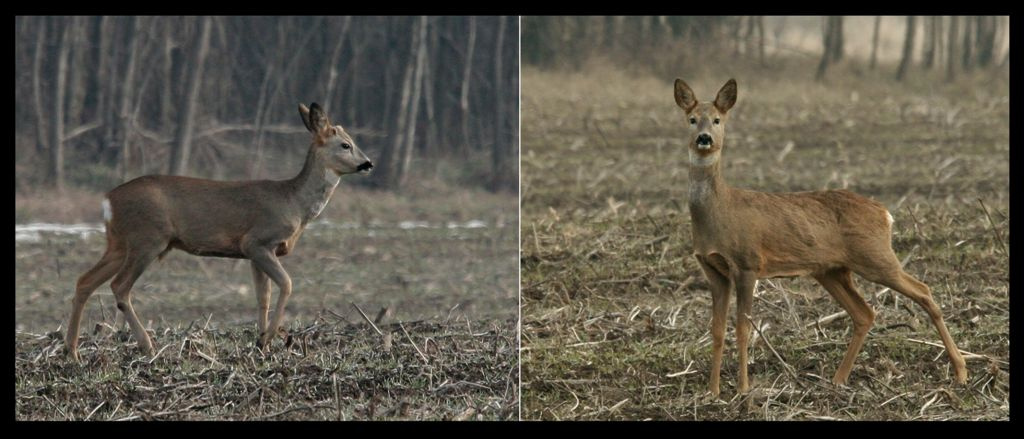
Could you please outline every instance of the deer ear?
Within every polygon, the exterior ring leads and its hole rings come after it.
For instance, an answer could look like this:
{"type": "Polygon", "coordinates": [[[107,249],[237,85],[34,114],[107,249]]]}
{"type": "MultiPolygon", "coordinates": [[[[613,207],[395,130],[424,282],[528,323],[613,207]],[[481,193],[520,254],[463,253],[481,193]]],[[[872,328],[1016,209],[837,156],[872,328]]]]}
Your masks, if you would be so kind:
{"type": "Polygon", "coordinates": [[[674,85],[674,94],[677,105],[688,113],[697,105],[697,100],[693,91],[682,79],[676,78],[674,85]]]}
{"type": "Polygon", "coordinates": [[[737,97],[737,84],[735,79],[730,79],[719,91],[714,102],[715,107],[722,113],[726,113],[732,108],[736,101],[737,97]]]}
{"type": "Polygon", "coordinates": [[[314,102],[309,107],[307,127],[310,131],[315,133],[320,131],[327,127],[331,126],[327,116],[323,109],[318,104],[314,102]]]}
{"type": "Polygon", "coordinates": [[[299,106],[299,112],[303,122],[306,128],[311,132],[316,132],[311,124],[310,119],[310,109],[304,105],[300,103],[299,106]]]}

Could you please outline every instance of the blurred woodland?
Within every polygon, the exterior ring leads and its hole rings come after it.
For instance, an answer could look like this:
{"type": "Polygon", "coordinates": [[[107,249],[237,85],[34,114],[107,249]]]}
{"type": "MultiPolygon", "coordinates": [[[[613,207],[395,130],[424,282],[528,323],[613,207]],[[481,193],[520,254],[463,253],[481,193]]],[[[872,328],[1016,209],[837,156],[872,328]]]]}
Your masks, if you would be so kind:
{"type": "Polygon", "coordinates": [[[983,16],[926,16],[884,17],[855,17],[832,16],[826,17],[704,16],[637,16],[573,17],[524,17],[522,46],[524,63],[542,67],[580,67],[587,58],[600,54],[622,62],[658,63],[649,50],[670,49],[671,58],[679,57],[701,63],[711,60],[751,60],[764,66],[772,56],[812,55],[819,59],[813,76],[819,81],[827,78],[829,67],[846,58],[848,37],[860,37],[870,32],[869,52],[866,56],[869,70],[879,68],[881,36],[893,35],[899,39],[898,64],[892,73],[894,79],[903,80],[916,59],[921,69],[944,71],[947,79],[954,79],[960,72],[1009,65],[1009,17],[983,16]],[[810,30],[817,36],[810,41],[803,37],[785,38],[790,34],[803,33],[817,24],[821,30],[810,30]],[[844,30],[844,25],[853,20],[872,20],[870,25],[844,30]]]}
{"type": "Polygon", "coordinates": [[[289,178],[299,171],[309,143],[297,111],[298,103],[320,102],[334,123],[343,125],[377,165],[371,178],[351,179],[352,183],[400,191],[422,178],[442,178],[458,186],[515,193],[518,181],[518,18],[512,17],[20,17],[15,18],[15,94],[16,192],[38,188],[62,189],[67,186],[105,191],[119,183],[144,174],[174,174],[223,179],[289,178]]]}

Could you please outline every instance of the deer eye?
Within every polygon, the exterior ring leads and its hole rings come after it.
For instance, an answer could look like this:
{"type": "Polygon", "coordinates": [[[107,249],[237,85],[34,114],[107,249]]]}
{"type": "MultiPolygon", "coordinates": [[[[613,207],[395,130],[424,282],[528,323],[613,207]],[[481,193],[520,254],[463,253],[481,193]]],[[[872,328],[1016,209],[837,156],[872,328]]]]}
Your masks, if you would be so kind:
{"type": "Polygon", "coordinates": [[[720,118],[715,118],[713,122],[715,125],[719,125],[720,123],[720,118]]]}
{"type": "Polygon", "coordinates": [[[697,122],[696,118],[695,117],[691,117],[689,118],[689,122],[691,125],[695,125],[697,122]]]}
{"type": "Polygon", "coordinates": [[[347,150],[351,148],[351,145],[347,143],[342,143],[341,146],[341,148],[347,150]]]}

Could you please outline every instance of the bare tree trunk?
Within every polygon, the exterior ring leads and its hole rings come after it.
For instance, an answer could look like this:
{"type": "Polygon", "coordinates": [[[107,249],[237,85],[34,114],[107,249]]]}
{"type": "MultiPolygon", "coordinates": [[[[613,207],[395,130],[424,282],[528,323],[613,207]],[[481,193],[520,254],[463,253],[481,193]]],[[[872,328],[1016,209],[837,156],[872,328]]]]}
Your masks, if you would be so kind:
{"type": "MultiPolygon", "coordinates": [[[[64,113],[65,130],[69,126],[75,126],[78,122],[78,106],[76,101],[78,88],[77,83],[79,75],[75,73],[81,69],[73,69],[69,68],[66,74],[64,113]]],[[[74,66],[81,65],[82,62],[80,58],[81,51],[78,47],[78,42],[83,40],[80,34],[80,22],[84,17],[81,16],[65,17],[65,25],[68,36],[68,66],[74,66]]],[[[66,131],[65,136],[64,140],[66,140],[66,131]]]]}
{"type": "Polygon", "coordinates": [[[112,19],[108,16],[104,16],[98,20],[97,31],[96,31],[98,42],[94,57],[96,66],[94,71],[92,88],[95,97],[94,102],[95,104],[94,113],[104,125],[109,123],[107,110],[106,108],[109,98],[109,93],[104,88],[104,80],[109,75],[108,71],[110,46],[111,42],[109,27],[110,28],[112,19]]]}
{"type": "MultiPolygon", "coordinates": [[[[1007,55],[1009,51],[1009,16],[1004,16],[999,18],[996,24],[997,33],[994,38],[999,48],[994,52],[994,59],[999,57],[1005,52],[1007,55]]],[[[1004,61],[1008,58],[1004,57],[1002,61],[1000,61],[1000,66],[1002,66],[1004,61]]]]}
{"type": "Polygon", "coordinates": [[[40,17],[39,20],[33,65],[33,88],[34,108],[36,116],[36,152],[41,155],[49,152],[47,134],[45,130],[46,122],[42,101],[42,77],[41,68],[43,60],[45,56],[46,28],[47,30],[46,18],[40,17]]]}
{"type": "Polygon", "coordinates": [[[907,23],[902,58],[897,71],[896,78],[897,81],[901,81],[904,79],[912,58],[913,52],[915,29],[915,21],[916,17],[911,15],[907,17],[907,23]]]}
{"type": "MultiPolygon", "coordinates": [[[[295,42],[288,41],[288,30],[287,23],[283,20],[279,22],[279,35],[276,60],[281,60],[280,73],[276,74],[274,85],[257,123],[255,138],[257,154],[253,175],[260,175],[263,161],[263,145],[265,137],[264,127],[274,108],[277,108],[276,102],[286,79],[292,77],[292,72],[302,51],[288,49],[294,47],[306,47],[312,37],[320,27],[316,24],[308,26],[300,40],[295,42]],[[284,58],[290,54],[290,58],[284,58]]],[[[316,18],[317,22],[322,18],[316,18]]]]}
{"type": "Polygon", "coordinates": [[[959,40],[958,35],[958,29],[959,17],[954,15],[955,16],[950,16],[950,22],[947,47],[948,51],[947,62],[947,81],[953,80],[956,74],[957,53],[957,44],[959,40]]]}
{"type": "Polygon", "coordinates": [[[987,67],[992,63],[995,44],[995,26],[996,22],[994,16],[981,16],[977,18],[977,62],[980,67],[987,67]]]}
{"type": "Polygon", "coordinates": [[[410,47],[408,53],[410,58],[405,67],[402,81],[400,105],[397,111],[397,122],[395,127],[392,131],[395,135],[392,147],[383,154],[381,163],[387,170],[382,179],[387,187],[396,187],[402,173],[400,167],[404,158],[403,149],[407,125],[415,121],[408,121],[412,89],[412,81],[415,70],[416,60],[411,58],[416,55],[418,31],[413,30],[410,47]]]}
{"type": "Polygon", "coordinates": [[[973,66],[973,46],[972,35],[974,32],[974,26],[975,22],[974,17],[966,16],[964,19],[964,34],[961,47],[962,55],[962,67],[964,71],[970,71],[973,66]]]}
{"type": "Polygon", "coordinates": [[[935,21],[936,17],[925,17],[925,21],[922,23],[924,30],[924,43],[922,55],[922,66],[926,69],[930,69],[933,67],[936,48],[935,39],[936,39],[935,26],[935,21]]]}
{"type": "Polygon", "coordinates": [[[504,129],[505,122],[504,107],[506,103],[504,98],[503,57],[504,34],[506,25],[504,16],[498,16],[499,21],[495,54],[495,64],[494,81],[495,95],[494,99],[495,105],[495,121],[494,138],[492,148],[492,170],[491,174],[492,180],[490,185],[492,190],[497,190],[498,183],[504,174],[503,164],[504,160],[504,129]]]}
{"type": "Polygon", "coordinates": [[[250,179],[256,179],[261,168],[263,155],[262,146],[262,141],[263,123],[267,109],[267,98],[269,86],[274,73],[274,64],[271,62],[266,62],[266,68],[259,89],[259,93],[256,105],[256,109],[254,123],[256,127],[256,159],[252,163],[249,173],[250,179]]]}
{"type": "Polygon", "coordinates": [[[616,50],[622,47],[622,41],[624,34],[625,17],[620,15],[620,16],[613,16],[612,32],[614,36],[612,44],[612,49],[616,50]]]}
{"type": "Polygon", "coordinates": [[[171,115],[173,108],[173,101],[172,97],[173,93],[172,81],[174,80],[174,73],[173,56],[174,44],[172,40],[170,19],[164,20],[163,39],[163,69],[162,86],[160,106],[160,128],[171,127],[171,115]]]}
{"type": "Polygon", "coordinates": [[[824,29],[823,30],[823,49],[822,56],[817,69],[816,78],[817,82],[823,80],[828,66],[832,62],[831,57],[833,53],[833,41],[835,34],[833,27],[835,26],[835,22],[834,17],[827,17],[824,29]]]}
{"type": "Polygon", "coordinates": [[[186,173],[188,169],[188,161],[191,148],[192,134],[200,87],[202,80],[202,72],[205,60],[209,47],[209,37],[211,25],[210,17],[203,17],[199,19],[201,28],[199,39],[188,71],[186,84],[187,90],[183,97],[179,122],[174,144],[172,148],[169,171],[173,175],[181,175],[186,173]]]}
{"type": "Polygon", "coordinates": [[[129,131],[131,111],[132,93],[135,80],[136,62],[139,50],[137,34],[141,31],[141,19],[133,16],[128,19],[126,43],[129,48],[129,58],[121,85],[122,90],[118,121],[119,127],[117,131],[121,141],[121,169],[120,176],[123,182],[127,179],[131,156],[130,155],[129,131]]]}
{"type": "Polygon", "coordinates": [[[759,64],[763,66],[765,63],[765,39],[764,20],[764,16],[756,16],[756,22],[758,37],[758,50],[759,64]]]}
{"type": "Polygon", "coordinates": [[[843,27],[844,17],[840,16],[834,16],[834,24],[831,29],[834,33],[831,43],[832,43],[831,49],[832,53],[830,56],[830,63],[836,63],[844,58],[844,36],[843,27]]]}
{"type": "Polygon", "coordinates": [[[433,71],[435,66],[430,61],[437,58],[436,50],[438,46],[438,24],[428,26],[428,39],[427,46],[428,54],[425,59],[424,74],[424,103],[426,111],[427,121],[427,147],[429,152],[437,152],[432,150],[440,144],[435,116],[435,108],[434,91],[436,84],[433,71]]]}
{"type": "Polygon", "coordinates": [[[64,112],[67,72],[68,68],[69,44],[70,33],[68,19],[51,18],[52,27],[55,34],[57,57],[53,72],[51,87],[54,91],[53,99],[51,103],[52,107],[49,144],[50,148],[49,176],[50,184],[59,191],[63,193],[64,185],[64,150],[63,146],[64,112]]]}
{"type": "Polygon", "coordinates": [[[426,57],[427,47],[426,42],[428,25],[426,16],[419,17],[418,39],[418,48],[416,52],[416,63],[413,78],[413,87],[411,99],[410,113],[409,117],[404,150],[398,177],[398,187],[404,186],[410,168],[411,160],[414,148],[415,138],[418,119],[418,112],[423,85],[423,73],[426,57]]]}
{"type": "Polygon", "coordinates": [[[470,15],[469,20],[469,27],[465,65],[464,66],[460,98],[461,121],[463,138],[462,143],[464,151],[469,150],[470,146],[470,135],[468,121],[469,102],[468,97],[471,74],[476,35],[476,17],[470,15]]]}
{"type": "Polygon", "coordinates": [[[872,46],[870,58],[869,67],[872,70],[876,68],[877,60],[877,53],[879,38],[881,16],[875,16],[874,27],[872,39],[872,46]]]}
{"type": "Polygon", "coordinates": [[[338,39],[332,51],[329,63],[329,74],[326,93],[324,100],[324,111],[329,113],[333,100],[337,75],[337,68],[341,49],[348,33],[349,26],[351,22],[351,16],[346,16],[343,21],[342,28],[338,34],[331,36],[338,39]]]}
{"type": "Polygon", "coordinates": [[[655,17],[647,16],[642,16],[637,18],[640,20],[640,41],[649,41],[651,32],[651,24],[655,17]]]}

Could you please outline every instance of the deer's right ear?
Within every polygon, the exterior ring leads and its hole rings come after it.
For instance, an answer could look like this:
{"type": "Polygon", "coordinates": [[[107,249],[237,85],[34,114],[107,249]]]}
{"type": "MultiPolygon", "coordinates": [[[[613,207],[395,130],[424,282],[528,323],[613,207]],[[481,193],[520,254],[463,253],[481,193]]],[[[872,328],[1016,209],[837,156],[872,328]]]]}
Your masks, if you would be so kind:
{"type": "Polygon", "coordinates": [[[317,133],[327,127],[331,126],[327,116],[323,109],[315,102],[310,105],[309,110],[307,128],[312,132],[317,133]]]}
{"type": "Polygon", "coordinates": [[[691,88],[682,79],[676,78],[674,86],[674,94],[677,105],[688,113],[697,105],[697,99],[691,88]]]}
{"type": "Polygon", "coordinates": [[[310,121],[310,109],[304,105],[300,103],[299,108],[300,115],[305,126],[310,132],[315,132],[312,125],[310,121]]]}

